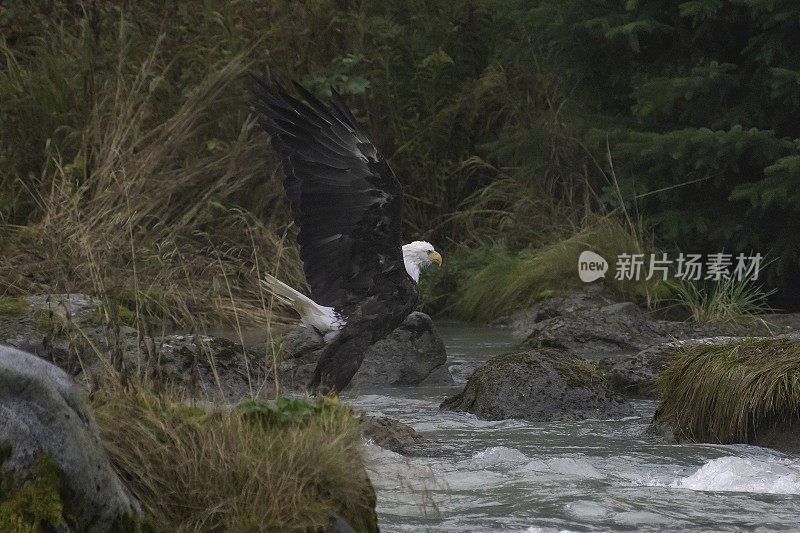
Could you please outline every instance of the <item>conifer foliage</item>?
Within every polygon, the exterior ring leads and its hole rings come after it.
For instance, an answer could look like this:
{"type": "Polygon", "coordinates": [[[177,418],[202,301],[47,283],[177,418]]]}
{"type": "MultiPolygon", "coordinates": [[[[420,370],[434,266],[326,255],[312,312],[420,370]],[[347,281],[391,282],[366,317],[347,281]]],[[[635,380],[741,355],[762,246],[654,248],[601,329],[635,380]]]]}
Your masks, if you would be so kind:
{"type": "MultiPolygon", "coordinates": [[[[530,13],[540,37],[560,44],[568,72],[582,90],[581,99],[602,118],[584,129],[588,144],[601,153],[608,139],[623,199],[656,225],[654,230],[664,245],[699,251],[761,252],[773,259],[768,280],[779,287],[787,305],[796,293],[800,253],[800,73],[800,3],[785,0],[713,0],[674,2],[662,0],[638,0],[597,2],[545,0],[530,13]]],[[[608,184],[603,198],[612,204],[619,198],[608,184]]]]}

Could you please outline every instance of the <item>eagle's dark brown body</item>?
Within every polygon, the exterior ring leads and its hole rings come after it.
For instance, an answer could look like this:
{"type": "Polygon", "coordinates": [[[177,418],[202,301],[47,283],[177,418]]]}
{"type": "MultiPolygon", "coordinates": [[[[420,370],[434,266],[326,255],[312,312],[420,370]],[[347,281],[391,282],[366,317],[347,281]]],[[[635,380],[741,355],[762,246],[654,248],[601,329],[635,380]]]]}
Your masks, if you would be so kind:
{"type": "Polygon", "coordinates": [[[307,103],[291,97],[280,86],[272,86],[255,79],[253,106],[259,114],[261,126],[271,135],[272,145],[281,158],[285,175],[285,188],[299,232],[300,253],[313,302],[332,308],[345,322],[338,335],[326,348],[317,365],[311,386],[314,391],[342,391],[359,368],[367,349],[398,326],[415,307],[418,295],[416,281],[409,276],[403,261],[401,233],[402,225],[402,187],[383,157],[362,131],[341,98],[334,91],[329,105],[325,105],[298,85],[297,89],[307,103]]]}

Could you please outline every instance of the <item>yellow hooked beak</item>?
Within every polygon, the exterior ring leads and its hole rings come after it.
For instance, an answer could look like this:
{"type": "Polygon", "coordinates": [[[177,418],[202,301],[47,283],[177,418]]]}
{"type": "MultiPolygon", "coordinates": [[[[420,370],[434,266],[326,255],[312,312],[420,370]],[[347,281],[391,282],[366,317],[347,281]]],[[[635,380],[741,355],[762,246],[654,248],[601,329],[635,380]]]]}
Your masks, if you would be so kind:
{"type": "Polygon", "coordinates": [[[438,252],[434,251],[430,251],[432,252],[428,252],[429,259],[433,262],[440,266],[442,265],[442,258],[441,256],[438,252]]]}

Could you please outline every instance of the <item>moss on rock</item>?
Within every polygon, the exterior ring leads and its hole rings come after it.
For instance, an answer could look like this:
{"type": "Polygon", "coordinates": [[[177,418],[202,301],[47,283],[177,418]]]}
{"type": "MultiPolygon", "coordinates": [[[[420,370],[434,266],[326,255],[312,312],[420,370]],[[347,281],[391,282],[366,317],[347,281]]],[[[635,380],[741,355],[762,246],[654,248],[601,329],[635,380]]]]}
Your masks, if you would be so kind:
{"type": "Polygon", "coordinates": [[[41,453],[34,460],[34,474],[18,478],[14,470],[2,470],[4,462],[11,457],[12,449],[11,443],[5,442],[0,447],[0,531],[12,533],[39,531],[41,526],[48,525],[54,528],[67,521],[64,510],[63,496],[66,492],[63,480],[64,473],[50,454],[41,453]]]}
{"type": "Polygon", "coordinates": [[[27,312],[29,304],[23,299],[14,297],[4,296],[0,298],[0,316],[13,317],[17,317],[24,316],[27,312]]]}
{"type": "Polygon", "coordinates": [[[45,335],[58,336],[63,335],[69,330],[70,326],[69,322],[66,318],[59,314],[46,309],[37,309],[33,315],[34,325],[37,331],[45,335]]]}
{"type": "MultiPolygon", "coordinates": [[[[82,503],[65,481],[65,474],[51,454],[40,453],[34,458],[32,474],[19,476],[14,469],[4,470],[3,465],[11,457],[13,450],[11,443],[3,441],[0,445],[0,530],[4,533],[33,533],[57,528],[63,524],[73,531],[83,531],[77,521],[74,513],[82,503]]],[[[152,530],[134,512],[117,516],[108,531],[112,532],[139,533],[152,530]]],[[[93,527],[92,532],[98,533],[100,531],[93,527]]]]}
{"type": "Polygon", "coordinates": [[[120,302],[112,301],[106,305],[100,306],[95,306],[85,322],[91,325],[100,325],[110,322],[114,322],[124,326],[135,327],[137,319],[136,312],[120,302]]]}
{"type": "Polygon", "coordinates": [[[543,348],[536,350],[505,354],[493,358],[473,372],[462,392],[445,400],[440,406],[445,409],[470,412],[481,418],[492,420],[518,418],[533,421],[547,421],[622,416],[630,414],[630,406],[620,401],[611,391],[598,368],[593,362],[580,358],[562,350],[550,348],[543,348]]]}

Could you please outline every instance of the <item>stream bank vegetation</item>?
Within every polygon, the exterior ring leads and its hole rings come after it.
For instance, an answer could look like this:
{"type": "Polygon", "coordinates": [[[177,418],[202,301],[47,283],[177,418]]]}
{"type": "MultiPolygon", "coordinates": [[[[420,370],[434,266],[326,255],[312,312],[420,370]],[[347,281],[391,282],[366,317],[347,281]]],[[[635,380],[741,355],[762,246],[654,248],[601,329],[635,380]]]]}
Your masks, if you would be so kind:
{"type": "Polygon", "coordinates": [[[169,389],[157,395],[142,386],[123,387],[115,384],[94,391],[91,402],[104,444],[114,467],[145,510],[149,525],[156,531],[306,531],[323,529],[332,522],[332,512],[342,517],[358,532],[376,531],[375,494],[363,464],[363,450],[358,420],[353,417],[350,409],[329,398],[309,399],[248,400],[231,410],[190,401],[179,391],[169,389]]]}
{"type": "MultiPolygon", "coordinates": [[[[336,514],[360,532],[376,531],[375,494],[365,467],[360,425],[350,408],[331,398],[281,398],[277,384],[261,370],[277,361],[279,346],[266,342],[263,365],[233,342],[198,334],[170,359],[165,354],[178,335],[159,340],[141,331],[138,343],[142,353],[131,352],[130,342],[137,339],[136,330],[122,323],[131,319],[133,326],[144,330],[148,317],[137,315],[119,303],[111,305],[82,297],[72,316],[53,301],[53,310],[26,303],[25,318],[8,318],[35,338],[39,334],[42,358],[52,358],[85,388],[105,448],[114,468],[145,511],[144,531],[316,531],[328,527],[336,514]],[[231,400],[222,390],[238,372],[246,373],[250,392],[245,389],[231,400]]],[[[40,475],[13,483],[0,479],[0,524],[13,524],[11,531],[34,531],[43,523],[60,524],[63,498],[49,476],[40,475]]],[[[119,531],[139,530],[124,526],[119,531]]]]}
{"type": "Polygon", "coordinates": [[[749,339],[715,345],[700,345],[685,348],[675,356],[657,378],[656,390],[662,401],[654,417],[654,423],[668,426],[679,439],[726,444],[745,443],[766,445],[798,451],[796,431],[800,426],[800,340],[785,338],[771,339],[749,339]]]}
{"type": "MultiPolygon", "coordinates": [[[[797,117],[795,37],[798,5],[765,9],[759,1],[722,1],[701,9],[692,2],[628,2],[624,9],[587,2],[496,0],[343,2],[207,2],[194,6],[152,0],[123,4],[75,0],[35,1],[0,9],[0,296],[81,291],[124,302],[133,311],[189,328],[195,323],[264,321],[259,280],[266,271],[297,287],[304,283],[276,158],[248,112],[244,73],[250,69],[278,82],[297,79],[321,96],[332,86],[342,93],[405,185],[405,235],[432,241],[445,252],[446,269],[426,281],[422,303],[427,310],[482,321],[576,286],[574,252],[584,245],[610,257],[619,251],[764,252],[776,259],[763,274],[764,289],[779,306],[798,301],[798,235],[781,230],[781,221],[798,210],[797,117]]],[[[615,284],[619,295],[655,308],[676,295],[665,285],[615,284]]],[[[287,316],[283,307],[270,308],[276,320],[287,316]]]]}

